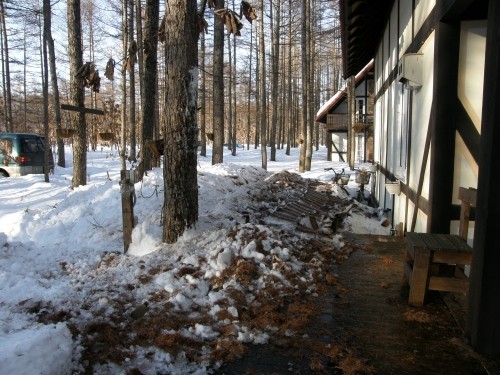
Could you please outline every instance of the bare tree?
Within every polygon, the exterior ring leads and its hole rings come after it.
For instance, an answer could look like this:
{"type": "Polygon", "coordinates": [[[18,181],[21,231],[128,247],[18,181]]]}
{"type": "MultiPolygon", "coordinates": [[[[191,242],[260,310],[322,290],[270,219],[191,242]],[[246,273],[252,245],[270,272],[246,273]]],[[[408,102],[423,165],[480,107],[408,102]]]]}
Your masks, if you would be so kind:
{"type": "Polygon", "coordinates": [[[228,115],[227,128],[228,126],[227,133],[227,140],[228,150],[233,151],[233,128],[235,131],[235,125],[233,122],[233,108],[232,104],[233,90],[233,82],[234,78],[233,73],[233,66],[232,55],[231,40],[229,32],[227,35],[228,65],[228,73],[227,78],[228,77],[227,81],[228,93],[228,110],[227,117],[228,115]]]}
{"type": "Polygon", "coordinates": [[[151,169],[151,155],[147,146],[147,142],[154,139],[154,131],[157,125],[156,103],[158,99],[157,86],[158,75],[157,71],[158,45],[159,7],[159,0],[147,0],[145,11],[146,15],[145,19],[144,40],[144,78],[143,87],[142,124],[142,151],[141,151],[144,168],[146,171],[151,169]]]}
{"type": "Polygon", "coordinates": [[[121,169],[124,170],[126,169],[126,153],[127,143],[126,139],[127,135],[127,129],[126,125],[127,121],[127,88],[126,69],[125,62],[127,58],[128,46],[128,13],[127,0],[122,0],[122,52],[124,64],[122,68],[121,103],[121,148],[120,152],[121,164],[121,169]]]}
{"type": "MultiPolygon", "coordinates": [[[[57,76],[56,62],[54,40],[52,36],[51,6],[50,1],[44,0],[44,22],[48,25],[46,29],[46,40],[48,49],[50,72],[50,78],[52,90],[52,97],[55,120],[56,125],[56,129],[61,129],[62,122],[61,117],[60,103],[59,88],[57,76]]],[[[64,168],[66,166],[65,159],[64,143],[62,138],[58,137],[57,140],[57,165],[64,168]]]]}
{"type": "Polygon", "coordinates": [[[303,55],[306,59],[303,59],[303,74],[302,79],[303,107],[306,132],[305,145],[306,152],[305,167],[306,172],[311,169],[312,157],[313,127],[313,124],[311,116],[311,88],[312,84],[311,77],[311,41],[310,32],[311,24],[310,20],[311,16],[311,5],[310,7],[311,0],[305,0],[305,31],[303,28],[305,43],[303,51],[303,55]]]}
{"type": "Polygon", "coordinates": [[[173,243],[183,234],[184,230],[193,226],[198,218],[197,150],[197,119],[198,59],[197,44],[198,38],[197,7],[196,0],[167,0],[165,6],[165,34],[166,94],[164,132],[165,138],[164,159],[164,181],[165,185],[163,215],[164,220],[163,235],[164,242],[173,243]]]}
{"type": "MultiPolygon", "coordinates": [[[[223,163],[224,128],[224,87],[223,76],[224,54],[224,22],[222,17],[215,15],[214,30],[214,45],[213,68],[213,143],[212,164],[223,163]]],[[[224,9],[224,0],[215,0],[215,10],[224,9]]]]}
{"type": "Polygon", "coordinates": [[[302,173],[306,171],[307,145],[307,129],[308,131],[307,123],[308,119],[307,100],[308,89],[307,91],[308,73],[307,38],[307,4],[310,0],[303,0],[301,8],[301,46],[302,54],[301,54],[302,70],[302,121],[300,125],[300,141],[299,172],[302,173]]]}
{"type": "Polygon", "coordinates": [[[278,73],[280,46],[279,40],[280,34],[280,16],[281,18],[280,9],[281,11],[280,0],[271,2],[271,10],[274,2],[274,12],[270,12],[276,16],[271,16],[271,24],[273,24],[272,43],[272,61],[271,68],[272,72],[271,85],[271,95],[273,99],[272,104],[272,116],[270,136],[271,155],[270,158],[271,161],[276,161],[276,137],[278,117],[278,84],[279,77],[278,73]]]}
{"type": "Polygon", "coordinates": [[[288,49],[287,68],[286,72],[288,77],[287,82],[288,87],[287,91],[286,106],[287,109],[286,114],[286,121],[288,125],[286,153],[286,155],[290,155],[291,150],[292,136],[293,132],[292,119],[292,71],[292,30],[291,26],[292,14],[292,8],[293,7],[289,6],[288,13],[288,25],[289,23],[288,32],[288,49]]]}
{"type": "Polygon", "coordinates": [[[253,38],[253,24],[251,24],[250,36],[250,40],[249,63],[249,70],[248,87],[247,110],[247,125],[246,129],[247,137],[247,150],[249,149],[250,145],[250,131],[251,109],[251,105],[252,83],[252,66],[253,38]]]}
{"type": "Polygon", "coordinates": [[[14,128],[13,126],[12,107],[12,97],[11,86],[10,67],[9,50],[8,43],[7,30],[5,13],[4,0],[0,0],[0,18],[1,26],[2,38],[3,66],[2,64],[4,76],[3,74],[5,88],[4,86],[5,96],[5,115],[6,131],[12,132],[14,128]]]}
{"type": "Polygon", "coordinates": [[[264,29],[264,0],[259,0],[259,41],[259,72],[260,78],[259,82],[260,100],[260,136],[262,167],[263,169],[267,169],[267,122],[266,87],[265,83],[266,71],[265,52],[264,29]]]}
{"type": "Polygon", "coordinates": [[[48,40],[50,36],[51,20],[50,13],[51,11],[50,0],[43,0],[43,29],[42,46],[41,50],[42,54],[42,78],[44,111],[44,178],[45,182],[49,182],[49,151],[50,147],[49,136],[49,113],[48,115],[49,107],[49,91],[48,56],[48,40]]]}
{"type": "Polygon", "coordinates": [[[205,54],[206,50],[205,33],[203,32],[201,33],[200,60],[201,77],[200,94],[200,105],[201,109],[200,114],[200,122],[199,126],[200,132],[200,144],[201,148],[200,152],[200,156],[206,157],[206,107],[207,103],[206,98],[206,87],[205,54]]]}
{"type": "Polygon", "coordinates": [[[134,39],[134,11],[135,7],[134,0],[129,0],[128,5],[129,10],[128,19],[128,52],[127,67],[129,75],[129,116],[128,120],[130,125],[130,146],[129,161],[136,161],[136,99],[135,92],[136,88],[135,83],[135,65],[137,53],[137,44],[134,39]]]}

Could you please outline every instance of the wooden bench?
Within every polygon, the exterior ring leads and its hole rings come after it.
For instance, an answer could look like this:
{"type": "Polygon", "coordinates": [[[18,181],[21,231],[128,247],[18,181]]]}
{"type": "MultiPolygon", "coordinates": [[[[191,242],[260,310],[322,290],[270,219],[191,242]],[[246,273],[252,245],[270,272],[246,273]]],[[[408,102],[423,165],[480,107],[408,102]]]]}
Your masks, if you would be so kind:
{"type": "Polygon", "coordinates": [[[409,305],[414,306],[420,306],[424,304],[426,292],[430,290],[463,293],[468,293],[468,278],[464,273],[464,266],[472,264],[472,249],[467,243],[467,238],[471,206],[475,206],[477,193],[475,189],[460,187],[459,192],[459,198],[462,202],[459,235],[424,233],[406,233],[407,246],[406,259],[404,270],[405,277],[410,286],[409,305]]]}

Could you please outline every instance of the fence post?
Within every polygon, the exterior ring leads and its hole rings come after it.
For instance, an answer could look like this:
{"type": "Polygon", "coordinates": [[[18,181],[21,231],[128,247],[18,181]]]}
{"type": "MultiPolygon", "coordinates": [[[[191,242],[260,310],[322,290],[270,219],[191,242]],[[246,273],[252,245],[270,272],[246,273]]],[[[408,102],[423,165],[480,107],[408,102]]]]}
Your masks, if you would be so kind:
{"type": "Polygon", "coordinates": [[[124,252],[128,252],[127,251],[132,240],[132,231],[136,221],[133,210],[136,200],[135,189],[134,185],[136,178],[136,170],[121,170],[121,179],[120,183],[121,189],[122,211],[123,227],[124,252]]]}

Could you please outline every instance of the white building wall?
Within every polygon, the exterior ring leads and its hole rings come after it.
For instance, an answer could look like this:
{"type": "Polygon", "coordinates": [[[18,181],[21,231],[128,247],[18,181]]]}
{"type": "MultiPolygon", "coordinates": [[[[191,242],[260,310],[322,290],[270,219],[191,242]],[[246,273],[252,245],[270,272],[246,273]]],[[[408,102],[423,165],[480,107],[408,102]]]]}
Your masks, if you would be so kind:
{"type": "MultiPolygon", "coordinates": [[[[415,10],[414,14],[415,22],[415,35],[427,18],[432,11],[436,4],[436,0],[415,0],[415,10]]],[[[411,1],[402,0],[404,2],[411,3],[411,1]]]]}
{"type": "MultiPolygon", "coordinates": [[[[417,192],[424,154],[424,149],[432,103],[433,84],[434,34],[432,34],[418,52],[423,54],[423,84],[421,88],[408,90],[400,83],[395,80],[387,90],[378,98],[376,105],[375,159],[385,166],[413,190],[417,192]],[[408,118],[408,110],[409,96],[411,96],[412,110],[412,118],[408,118]],[[410,135],[412,143],[410,154],[405,143],[410,135]],[[411,134],[404,130],[404,126],[408,126],[411,121],[411,134]],[[404,162],[409,159],[409,163],[404,162]]],[[[401,1],[399,9],[397,1],[391,12],[390,18],[375,60],[375,81],[378,92],[393,70],[395,70],[400,59],[409,46],[412,40],[413,32],[417,32],[422,23],[412,16],[411,2],[401,1]]],[[[410,227],[414,208],[414,205],[410,202],[407,210],[407,201],[404,195],[395,196],[393,201],[391,196],[385,192],[385,181],[380,181],[378,189],[380,204],[385,207],[392,208],[394,212],[394,225],[407,221],[405,226],[410,227]]],[[[426,225],[426,216],[419,210],[415,231],[425,231],[426,225]]],[[[429,168],[427,164],[422,193],[428,199],[428,184],[429,168]]],[[[424,19],[433,8],[424,6],[418,2],[419,8],[418,18],[425,14],[424,19]]]]}
{"type": "MultiPolygon", "coordinates": [[[[401,57],[408,48],[413,38],[412,17],[412,1],[400,1],[399,15],[400,19],[398,36],[399,34],[399,57],[401,57]]],[[[396,5],[393,10],[397,9],[396,5]]]]}
{"type": "MultiPolygon", "coordinates": [[[[467,21],[461,23],[460,49],[458,81],[458,97],[475,126],[478,132],[481,133],[482,102],[483,95],[485,55],[486,35],[486,21],[467,21]]],[[[478,165],[470,153],[461,137],[457,131],[456,136],[455,161],[455,169],[453,195],[453,202],[459,205],[458,194],[459,187],[470,187],[477,188],[478,172],[478,165]]],[[[470,222],[468,236],[471,245],[474,233],[474,222],[470,222]]],[[[450,231],[452,233],[458,234],[458,229],[459,221],[452,221],[450,231]]]]}
{"type": "MultiPolygon", "coordinates": [[[[413,190],[417,192],[422,168],[425,170],[421,194],[424,198],[429,198],[429,181],[430,159],[423,166],[425,143],[429,125],[433,98],[434,62],[434,33],[431,33],[418,52],[422,54],[422,87],[410,90],[402,89],[402,85],[395,80],[385,92],[380,94],[375,105],[375,160],[385,166],[413,190]],[[401,156],[397,151],[406,135],[402,131],[408,109],[406,103],[411,103],[411,130],[409,134],[411,141],[411,149],[407,156],[409,160],[406,171],[398,171],[401,156]]],[[[390,74],[396,67],[399,60],[410,45],[412,40],[436,4],[435,0],[417,0],[413,15],[410,1],[396,1],[375,58],[375,92],[379,93],[390,74]],[[394,31],[398,31],[396,39],[394,31]]],[[[486,34],[486,21],[468,21],[461,24],[461,33],[458,90],[457,96],[480,133],[486,34]]],[[[455,152],[454,203],[459,204],[457,196],[459,186],[476,187],[478,175],[478,167],[457,131],[455,152]]],[[[385,180],[378,179],[377,191],[380,205],[394,210],[394,225],[406,221],[406,228],[410,230],[414,206],[403,194],[394,197],[394,207],[391,197],[385,191],[385,180]]],[[[415,231],[426,231],[427,221],[426,215],[419,209],[415,231]]],[[[452,224],[451,233],[457,233],[458,221],[452,224]]]]}

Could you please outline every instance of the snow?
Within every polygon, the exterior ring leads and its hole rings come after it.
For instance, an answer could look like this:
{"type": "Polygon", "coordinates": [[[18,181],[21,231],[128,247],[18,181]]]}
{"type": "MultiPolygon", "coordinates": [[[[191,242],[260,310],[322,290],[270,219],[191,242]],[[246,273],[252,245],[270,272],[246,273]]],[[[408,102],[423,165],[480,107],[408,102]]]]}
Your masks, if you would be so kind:
{"type": "MultiPolygon", "coordinates": [[[[137,201],[133,211],[139,221],[132,233],[132,243],[127,254],[123,250],[120,190],[120,162],[117,151],[106,148],[88,154],[88,182],[86,186],[71,189],[72,168],[57,168],[49,183],[43,182],[43,175],[32,175],[16,178],[0,179],[0,374],[68,374],[82,373],[89,369],[95,374],[113,374],[135,369],[144,374],[204,374],[220,365],[220,361],[211,360],[210,353],[213,341],[231,338],[242,343],[264,344],[270,340],[277,327],[257,328],[244,325],[241,303],[259,304],[257,291],[266,288],[301,290],[302,285],[311,296],[315,293],[310,267],[322,270],[319,258],[306,264],[297,251],[307,240],[308,234],[294,231],[293,224],[266,217],[281,201],[273,202],[269,192],[280,171],[297,173],[299,149],[292,149],[291,157],[278,150],[276,163],[268,161],[268,171],[261,169],[260,150],[239,149],[235,157],[226,150],[223,164],[211,166],[211,154],[198,158],[199,218],[197,226],[186,231],[176,244],[168,245],[162,242],[163,171],[159,168],[150,171],[143,181],[135,184],[137,201]],[[187,350],[172,347],[179,337],[199,345],[196,362],[187,350]],[[129,312],[148,301],[144,318],[134,321],[129,312]],[[170,326],[160,318],[167,313],[170,320],[184,323],[170,326]],[[157,329],[154,333],[147,331],[146,319],[157,329]],[[119,354],[115,353],[120,340],[126,340],[119,354]],[[107,359],[91,361],[100,355],[107,359]],[[156,341],[147,339],[152,334],[156,341]]],[[[334,174],[324,168],[344,169],[352,173],[346,165],[326,161],[326,149],[322,148],[313,155],[312,170],[300,175],[297,179],[315,179],[327,184],[334,174]]],[[[370,219],[362,213],[353,212],[344,220],[347,230],[362,233],[388,234],[389,229],[381,226],[378,217],[370,219]]],[[[340,250],[343,244],[340,233],[330,237],[331,245],[340,250]]],[[[346,199],[350,198],[346,192],[334,186],[332,192],[346,199]]],[[[291,196],[299,192],[286,185],[280,190],[291,196]]],[[[346,190],[355,196],[357,186],[352,180],[346,190]]],[[[71,151],[67,149],[67,164],[72,165],[71,151]]]]}

